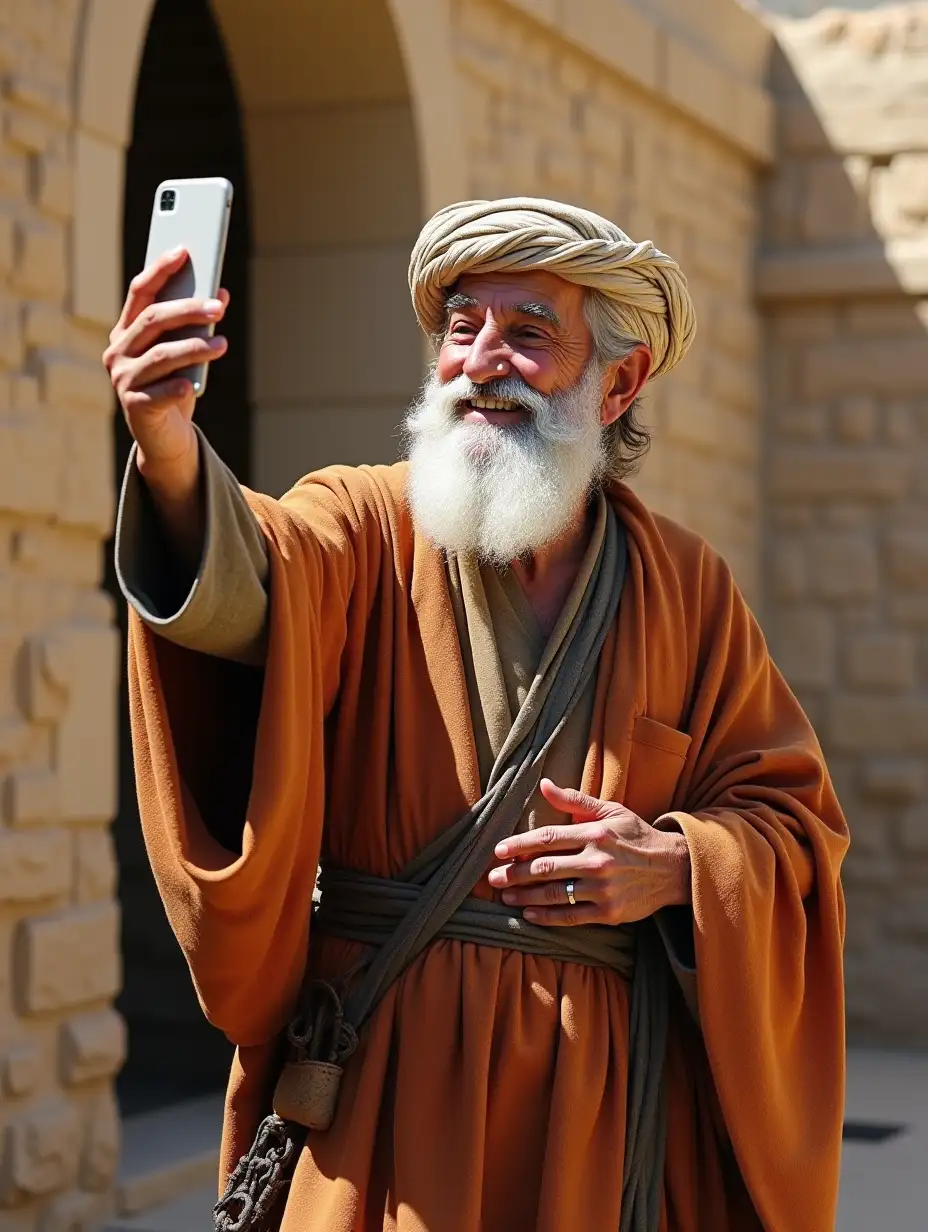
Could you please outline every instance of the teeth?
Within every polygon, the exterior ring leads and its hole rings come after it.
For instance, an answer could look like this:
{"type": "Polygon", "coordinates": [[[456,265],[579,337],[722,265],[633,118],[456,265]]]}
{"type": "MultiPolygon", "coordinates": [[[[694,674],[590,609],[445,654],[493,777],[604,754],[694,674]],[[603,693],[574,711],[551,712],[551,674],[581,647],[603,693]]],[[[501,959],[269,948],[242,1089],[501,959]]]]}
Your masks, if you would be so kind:
{"type": "Polygon", "coordinates": [[[511,400],[503,400],[479,397],[470,398],[471,405],[478,409],[495,410],[504,411],[513,409],[515,405],[511,400]]]}

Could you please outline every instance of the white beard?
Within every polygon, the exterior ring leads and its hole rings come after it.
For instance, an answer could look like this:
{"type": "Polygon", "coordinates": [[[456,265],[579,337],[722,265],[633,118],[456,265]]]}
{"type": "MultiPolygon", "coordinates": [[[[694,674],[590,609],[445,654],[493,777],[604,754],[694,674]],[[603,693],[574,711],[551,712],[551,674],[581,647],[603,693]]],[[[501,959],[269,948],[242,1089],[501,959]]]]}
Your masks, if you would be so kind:
{"type": "Polygon", "coordinates": [[[416,526],[444,551],[471,555],[500,567],[557,539],[602,476],[605,466],[600,415],[602,403],[602,374],[597,363],[591,362],[572,389],[546,397],[515,376],[476,385],[464,374],[443,385],[433,369],[404,422],[410,467],[409,499],[416,526]],[[505,426],[465,423],[461,417],[461,403],[474,396],[507,398],[519,402],[531,412],[529,420],[505,426]]]}

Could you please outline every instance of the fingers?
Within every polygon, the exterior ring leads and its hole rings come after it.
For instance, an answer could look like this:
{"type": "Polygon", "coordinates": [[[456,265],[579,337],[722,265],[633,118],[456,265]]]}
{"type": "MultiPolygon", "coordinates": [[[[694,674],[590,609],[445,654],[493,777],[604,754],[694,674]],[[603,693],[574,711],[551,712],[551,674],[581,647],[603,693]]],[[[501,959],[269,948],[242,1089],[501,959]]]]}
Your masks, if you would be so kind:
{"type": "Polygon", "coordinates": [[[548,826],[514,835],[496,846],[495,853],[499,859],[523,860],[537,855],[568,850],[575,851],[589,843],[597,841],[601,836],[601,827],[595,823],[582,825],[548,826]]]}
{"type": "Polygon", "coordinates": [[[531,923],[551,927],[574,927],[582,925],[611,923],[608,916],[597,903],[578,903],[576,907],[567,906],[559,907],[527,907],[523,912],[524,919],[531,923]]]}
{"type": "Polygon", "coordinates": [[[185,248],[179,247],[160,256],[132,279],[121,315],[114,330],[114,334],[121,332],[131,325],[143,310],[152,304],[171,276],[179,270],[187,259],[188,254],[185,248]]]}
{"type": "Polygon", "coordinates": [[[191,338],[158,343],[138,358],[125,362],[125,370],[118,384],[120,394],[140,390],[161,381],[186,368],[205,362],[209,363],[221,357],[227,349],[227,341],[222,335],[211,338],[191,338]]]}
{"type": "Polygon", "coordinates": [[[570,855],[547,855],[528,860],[516,861],[492,869],[488,875],[488,882],[494,889],[505,889],[541,881],[562,881],[580,876],[595,877],[602,875],[611,863],[610,859],[596,851],[584,850],[570,855]]]}
{"type": "Polygon", "coordinates": [[[567,895],[567,885],[571,884],[575,904],[583,902],[598,902],[602,896],[602,886],[595,881],[582,878],[561,880],[553,880],[506,890],[502,893],[502,900],[506,905],[524,908],[529,907],[572,907],[567,895]]]}
{"type": "Polygon", "coordinates": [[[214,324],[223,318],[227,301],[218,298],[209,300],[186,299],[153,303],[140,312],[134,321],[120,336],[113,348],[130,357],[138,357],[155,344],[162,335],[189,326],[214,324]]]}
{"type": "Polygon", "coordinates": [[[548,779],[542,779],[540,787],[543,796],[553,807],[576,818],[595,819],[602,817],[606,811],[615,806],[574,789],[563,789],[548,779]]]}

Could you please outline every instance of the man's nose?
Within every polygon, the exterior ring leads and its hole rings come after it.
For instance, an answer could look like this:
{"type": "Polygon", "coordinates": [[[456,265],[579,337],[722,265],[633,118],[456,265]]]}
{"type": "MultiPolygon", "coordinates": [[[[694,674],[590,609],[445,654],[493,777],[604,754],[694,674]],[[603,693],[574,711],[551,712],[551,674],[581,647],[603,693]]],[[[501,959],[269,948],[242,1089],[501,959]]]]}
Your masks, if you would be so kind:
{"type": "Polygon", "coordinates": [[[495,325],[487,323],[478,333],[469,349],[463,365],[463,371],[476,385],[510,374],[511,351],[501,332],[495,325]]]}

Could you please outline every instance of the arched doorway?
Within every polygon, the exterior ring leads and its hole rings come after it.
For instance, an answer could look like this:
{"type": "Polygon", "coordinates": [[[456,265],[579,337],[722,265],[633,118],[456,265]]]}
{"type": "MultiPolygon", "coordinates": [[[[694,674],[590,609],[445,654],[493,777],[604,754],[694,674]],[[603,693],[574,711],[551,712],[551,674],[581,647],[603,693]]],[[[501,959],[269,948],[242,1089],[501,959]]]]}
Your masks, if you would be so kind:
{"type": "MultiPolygon", "coordinates": [[[[126,155],[123,242],[124,284],[139,270],[144,260],[151,208],[156,186],[163,178],[223,175],[233,181],[235,196],[223,281],[233,295],[222,330],[230,340],[229,353],[213,372],[196,416],[205,433],[242,482],[251,481],[248,380],[249,242],[248,184],[237,98],[222,40],[206,0],[158,0],[153,7],[138,77],[131,144],[126,155]]],[[[220,1087],[226,1078],[231,1049],[224,1037],[205,1021],[196,999],[185,963],[167,923],[152,879],[139,828],[128,728],[128,710],[124,682],[120,711],[121,735],[119,809],[114,831],[119,863],[124,985],[118,1005],[128,1024],[128,1060],[118,1082],[123,1113],[130,1113],[220,1087]]],[[[131,443],[123,420],[117,415],[115,438],[115,482],[120,483],[131,443]]],[[[120,619],[125,636],[125,608],[119,604],[120,619]]]]}
{"type": "MultiPolygon", "coordinates": [[[[241,480],[276,495],[309,470],[328,463],[393,461],[398,445],[396,429],[421,378],[424,352],[404,280],[411,246],[422,220],[417,133],[405,68],[387,0],[315,0],[311,6],[271,0],[259,7],[246,0],[156,0],[139,70],[131,149],[127,152],[123,262],[127,281],[142,262],[154,187],[165,176],[224,174],[234,182],[236,194],[224,280],[234,296],[224,331],[230,336],[230,353],[215,367],[197,421],[241,480]]],[[[140,839],[123,696],[119,815],[115,828],[120,867],[125,988],[119,1005],[129,1024],[129,1060],[119,1083],[122,1111],[129,1113],[217,1088],[226,1080],[230,1047],[203,1019],[178,948],[166,924],[140,839]]],[[[116,475],[120,480],[130,442],[121,421],[117,424],[116,475]]]]}

